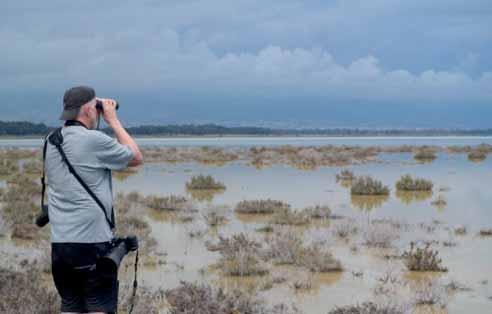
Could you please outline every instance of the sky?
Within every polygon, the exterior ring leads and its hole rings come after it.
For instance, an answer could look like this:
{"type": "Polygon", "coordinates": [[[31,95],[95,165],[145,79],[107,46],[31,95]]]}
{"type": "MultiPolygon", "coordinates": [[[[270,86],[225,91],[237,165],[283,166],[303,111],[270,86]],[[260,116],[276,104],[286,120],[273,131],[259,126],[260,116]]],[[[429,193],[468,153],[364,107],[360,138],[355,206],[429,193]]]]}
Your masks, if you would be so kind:
{"type": "Polygon", "coordinates": [[[488,0],[401,0],[322,0],[304,1],[282,0],[222,0],[74,1],[58,0],[48,1],[2,0],[0,6],[0,120],[26,120],[57,125],[64,91],[72,86],[87,85],[94,87],[98,96],[117,99],[121,105],[120,116],[126,125],[184,123],[217,123],[227,125],[250,125],[282,127],[456,128],[492,128],[492,1],[488,0]]]}

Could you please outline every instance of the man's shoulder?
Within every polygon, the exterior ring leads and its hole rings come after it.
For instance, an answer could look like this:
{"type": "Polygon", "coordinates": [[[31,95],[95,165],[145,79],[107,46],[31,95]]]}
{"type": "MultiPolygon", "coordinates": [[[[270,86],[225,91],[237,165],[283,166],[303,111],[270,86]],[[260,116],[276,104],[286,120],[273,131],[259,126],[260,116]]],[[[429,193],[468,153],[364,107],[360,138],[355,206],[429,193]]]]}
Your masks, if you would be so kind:
{"type": "Polygon", "coordinates": [[[63,133],[67,139],[68,138],[70,142],[76,143],[79,145],[89,146],[95,149],[108,142],[112,140],[112,138],[103,132],[98,130],[93,130],[87,129],[83,127],[71,127],[63,130],[63,133]]]}

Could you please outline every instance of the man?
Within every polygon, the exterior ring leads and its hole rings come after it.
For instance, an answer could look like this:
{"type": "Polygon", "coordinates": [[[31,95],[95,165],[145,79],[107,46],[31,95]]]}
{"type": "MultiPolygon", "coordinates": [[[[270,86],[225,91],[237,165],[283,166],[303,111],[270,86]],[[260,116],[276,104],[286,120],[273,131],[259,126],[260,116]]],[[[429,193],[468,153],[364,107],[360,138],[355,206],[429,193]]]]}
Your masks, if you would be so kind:
{"type": "Polygon", "coordinates": [[[48,181],[48,210],[51,227],[52,257],[52,272],[55,285],[62,299],[61,313],[115,313],[117,308],[118,288],[117,273],[110,279],[101,275],[95,266],[97,258],[104,255],[110,246],[113,234],[108,222],[107,217],[112,217],[112,188],[111,171],[142,164],[142,155],[136,143],[121,125],[116,113],[116,104],[114,100],[97,98],[94,89],[84,86],[77,86],[66,91],[63,100],[63,112],[60,119],[66,121],[61,131],[63,138],[62,148],[76,172],[98,198],[106,210],[106,217],[102,209],[69,170],[56,147],[48,143],[46,154],[45,170],[48,181]],[[115,139],[95,129],[100,113],[115,135],[115,139]],[[97,106],[97,101],[102,102],[102,110],[97,106]]]}

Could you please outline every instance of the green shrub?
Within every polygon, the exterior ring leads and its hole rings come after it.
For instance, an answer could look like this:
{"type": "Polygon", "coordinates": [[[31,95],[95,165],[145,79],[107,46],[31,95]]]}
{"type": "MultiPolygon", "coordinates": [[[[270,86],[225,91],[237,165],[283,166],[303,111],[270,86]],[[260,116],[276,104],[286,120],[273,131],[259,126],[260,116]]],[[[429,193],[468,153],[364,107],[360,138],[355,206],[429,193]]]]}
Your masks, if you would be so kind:
{"type": "Polygon", "coordinates": [[[407,174],[403,176],[402,176],[398,182],[396,184],[396,188],[397,190],[406,191],[431,191],[433,187],[433,183],[431,181],[420,178],[412,178],[411,175],[407,174]]]}
{"type": "Polygon", "coordinates": [[[389,195],[389,188],[383,185],[382,182],[372,178],[368,176],[363,176],[361,177],[357,177],[352,183],[351,190],[351,194],[356,195],[389,195]]]}
{"type": "Polygon", "coordinates": [[[216,190],[216,189],[220,190],[225,189],[225,185],[223,183],[216,181],[215,180],[212,176],[208,175],[207,176],[201,175],[197,175],[199,176],[193,176],[190,181],[186,183],[186,188],[192,190],[216,190]]]}
{"type": "Polygon", "coordinates": [[[243,214],[273,214],[273,213],[286,208],[290,208],[290,205],[281,201],[268,199],[264,200],[244,200],[240,202],[236,205],[235,212],[243,214]]]}
{"type": "Polygon", "coordinates": [[[419,161],[431,161],[437,158],[436,154],[434,150],[426,149],[419,149],[414,155],[414,159],[418,160],[419,161]]]}

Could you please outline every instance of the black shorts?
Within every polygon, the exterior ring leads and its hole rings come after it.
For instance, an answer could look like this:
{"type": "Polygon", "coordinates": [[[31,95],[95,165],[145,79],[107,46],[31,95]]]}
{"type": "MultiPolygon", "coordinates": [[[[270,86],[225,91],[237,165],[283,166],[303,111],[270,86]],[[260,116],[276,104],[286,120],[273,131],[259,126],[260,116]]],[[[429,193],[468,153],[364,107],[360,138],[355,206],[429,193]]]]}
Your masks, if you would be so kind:
{"type": "Polygon", "coordinates": [[[106,274],[102,276],[95,267],[97,259],[105,254],[112,245],[108,242],[103,243],[52,243],[52,274],[56,288],[61,297],[61,312],[77,312],[81,313],[92,312],[116,313],[117,309],[118,291],[118,285],[117,274],[106,274]]]}

